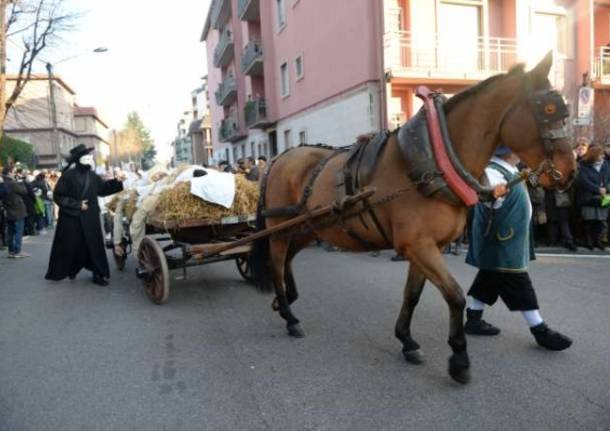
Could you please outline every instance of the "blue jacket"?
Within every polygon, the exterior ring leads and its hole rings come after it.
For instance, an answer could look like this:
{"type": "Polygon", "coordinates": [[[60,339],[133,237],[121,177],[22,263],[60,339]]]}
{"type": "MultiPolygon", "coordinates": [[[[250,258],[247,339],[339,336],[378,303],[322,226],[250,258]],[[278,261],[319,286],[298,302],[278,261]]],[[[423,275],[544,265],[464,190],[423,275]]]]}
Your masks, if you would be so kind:
{"type": "Polygon", "coordinates": [[[578,203],[582,206],[601,206],[601,197],[599,191],[600,187],[610,188],[610,168],[605,160],[599,173],[591,163],[581,162],[576,182],[576,186],[578,203]]]}

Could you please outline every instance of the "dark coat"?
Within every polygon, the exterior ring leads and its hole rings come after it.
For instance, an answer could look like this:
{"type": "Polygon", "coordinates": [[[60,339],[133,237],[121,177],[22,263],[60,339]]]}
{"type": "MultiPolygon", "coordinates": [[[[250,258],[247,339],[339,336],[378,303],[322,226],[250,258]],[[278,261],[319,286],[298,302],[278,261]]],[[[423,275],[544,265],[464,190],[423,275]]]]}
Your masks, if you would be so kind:
{"type": "Polygon", "coordinates": [[[3,201],[7,214],[7,220],[12,221],[17,221],[25,218],[27,215],[26,207],[24,201],[27,197],[28,192],[23,182],[16,182],[12,179],[8,177],[3,177],[8,191],[4,197],[3,201]]]}
{"type": "Polygon", "coordinates": [[[605,187],[607,190],[610,186],[610,169],[608,163],[604,162],[599,173],[591,163],[581,162],[576,182],[577,195],[578,201],[581,206],[601,206],[601,196],[599,190],[600,187],[605,187]]]}
{"type": "Polygon", "coordinates": [[[20,180],[19,183],[23,185],[27,192],[25,196],[22,195],[23,200],[26,208],[27,216],[30,217],[36,215],[36,206],[35,208],[36,196],[33,187],[28,183],[24,180],[20,180]]]}
{"type": "Polygon", "coordinates": [[[58,281],[68,276],[75,276],[81,269],[85,268],[106,278],[110,275],[100,221],[100,209],[98,203],[98,196],[106,196],[119,192],[123,189],[122,183],[116,180],[105,181],[89,169],[78,166],[65,172],[58,181],[54,191],[54,201],[59,207],[59,216],[54,238],[46,279],[58,281]],[[87,211],[81,211],[81,204],[82,200],[88,200],[88,207],[87,211]],[[86,194],[84,190],[88,177],[88,186],[86,194]]]}

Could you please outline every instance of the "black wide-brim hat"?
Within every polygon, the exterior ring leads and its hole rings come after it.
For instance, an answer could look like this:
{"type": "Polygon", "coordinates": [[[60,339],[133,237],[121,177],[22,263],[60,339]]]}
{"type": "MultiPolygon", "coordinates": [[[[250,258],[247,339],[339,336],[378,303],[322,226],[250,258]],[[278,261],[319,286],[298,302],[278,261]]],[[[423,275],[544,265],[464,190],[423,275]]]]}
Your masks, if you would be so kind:
{"type": "Polygon", "coordinates": [[[70,164],[74,163],[83,156],[92,152],[95,148],[91,147],[87,147],[83,144],[80,144],[70,150],[70,154],[67,158],[66,160],[68,164],[70,164]]]}

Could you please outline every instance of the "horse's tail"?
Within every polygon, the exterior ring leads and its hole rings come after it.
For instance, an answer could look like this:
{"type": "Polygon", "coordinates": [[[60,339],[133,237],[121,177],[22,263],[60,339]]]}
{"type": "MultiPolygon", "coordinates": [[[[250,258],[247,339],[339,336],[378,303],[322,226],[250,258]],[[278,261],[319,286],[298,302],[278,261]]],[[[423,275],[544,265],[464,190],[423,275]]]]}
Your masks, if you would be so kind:
{"type": "MultiPolygon", "coordinates": [[[[267,236],[254,241],[250,255],[250,264],[253,276],[257,289],[262,292],[267,293],[272,292],[274,287],[272,281],[270,267],[270,248],[269,237],[267,236]]],[[[265,198],[267,185],[267,181],[271,166],[271,163],[264,173],[260,183],[260,195],[257,207],[256,218],[256,230],[259,231],[266,229],[265,218],[262,213],[265,208],[265,198]]]]}

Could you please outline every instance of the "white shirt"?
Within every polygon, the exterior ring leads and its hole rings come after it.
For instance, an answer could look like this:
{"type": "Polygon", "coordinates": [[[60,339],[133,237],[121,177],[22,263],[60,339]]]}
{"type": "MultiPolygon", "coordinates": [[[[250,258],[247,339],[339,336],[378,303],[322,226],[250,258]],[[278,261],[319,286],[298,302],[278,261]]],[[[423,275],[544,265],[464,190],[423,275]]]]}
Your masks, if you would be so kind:
{"type": "MultiPolygon", "coordinates": [[[[505,177],[497,170],[488,166],[485,170],[485,174],[487,177],[490,186],[493,187],[503,184],[507,184],[505,177]]],[[[519,172],[517,168],[504,160],[498,157],[494,157],[489,161],[499,165],[511,173],[517,175],[519,172]]],[[[493,208],[497,209],[501,208],[505,200],[505,197],[500,197],[493,202],[493,208]]],[[[531,201],[528,198],[528,218],[531,219],[532,211],[531,201]]],[[[491,203],[486,203],[486,205],[491,206],[491,203]]]]}

